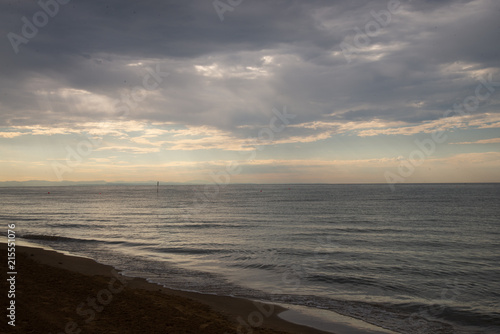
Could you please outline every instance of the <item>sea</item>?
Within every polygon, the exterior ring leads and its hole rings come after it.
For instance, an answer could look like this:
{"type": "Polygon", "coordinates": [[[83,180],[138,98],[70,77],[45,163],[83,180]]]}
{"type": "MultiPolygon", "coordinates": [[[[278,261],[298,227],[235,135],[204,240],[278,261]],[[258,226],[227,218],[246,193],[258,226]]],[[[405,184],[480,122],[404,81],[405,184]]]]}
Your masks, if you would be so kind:
{"type": "MultiPolygon", "coordinates": [[[[328,330],[328,322],[342,317],[360,323],[373,325],[384,333],[500,333],[500,184],[398,184],[393,192],[386,184],[267,184],[154,185],[121,185],[0,188],[0,217],[6,234],[8,223],[15,223],[17,239],[62,252],[86,257],[114,266],[128,276],[142,277],[170,288],[211,294],[235,296],[287,305],[296,313],[287,317],[328,330]]],[[[269,316],[257,308],[256,313],[240,316],[250,326],[239,332],[250,332],[252,324],[269,316]]],[[[335,329],[339,333],[363,333],[362,326],[353,328],[335,329]]]]}

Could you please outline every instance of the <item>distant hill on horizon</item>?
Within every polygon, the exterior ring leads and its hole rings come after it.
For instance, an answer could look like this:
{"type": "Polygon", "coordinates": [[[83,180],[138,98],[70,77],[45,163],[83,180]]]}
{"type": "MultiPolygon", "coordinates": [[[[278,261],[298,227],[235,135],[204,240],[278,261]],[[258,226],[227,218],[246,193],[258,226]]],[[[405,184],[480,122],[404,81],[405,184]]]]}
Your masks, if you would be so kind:
{"type": "MultiPolygon", "coordinates": [[[[26,181],[0,181],[0,187],[18,187],[41,186],[76,186],[83,185],[81,186],[96,185],[149,185],[156,186],[157,181],[152,181],[132,182],[122,181],[110,182],[102,180],[88,181],[56,181],[34,180],[30,180],[26,181]]],[[[206,184],[210,182],[199,180],[192,180],[194,181],[182,182],[164,182],[160,181],[160,185],[178,185],[201,184],[206,184]]]]}

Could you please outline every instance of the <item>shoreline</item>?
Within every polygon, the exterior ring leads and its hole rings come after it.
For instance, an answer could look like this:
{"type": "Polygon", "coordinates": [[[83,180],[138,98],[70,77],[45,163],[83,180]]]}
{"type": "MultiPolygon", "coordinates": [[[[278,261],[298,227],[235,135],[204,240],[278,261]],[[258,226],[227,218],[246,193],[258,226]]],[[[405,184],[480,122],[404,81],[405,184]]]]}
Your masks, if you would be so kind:
{"type": "MultiPolygon", "coordinates": [[[[233,333],[245,333],[336,334],[386,334],[395,332],[352,318],[334,312],[292,305],[263,302],[239,297],[218,295],[172,289],[140,277],[130,277],[122,275],[112,266],[100,263],[90,258],[78,256],[19,239],[16,246],[16,256],[21,257],[20,269],[24,266],[43,266],[42,270],[50,275],[61,276],[60,283],[65,283],[66,276],[75,275],[79,276],[78,280],[101,284],[101,289],[95,292],[94,299],[102,302],[84,307],[86,299],[91,298],[80,293],[73,296],[74,301],[73,305],[61,305],[66,310],[73,308],[73,313],[65,317],[73,320],[66,322],[63,327],[70,326],[70,331],[60,327],[56,333],[78,333],[78,323],[75,319],[86,322],[93,315],[96,319],[101,312],[100,308],[107,309],[114,299],[119,300],[121,294],[133,294],[135,298],[158,300],[160,296],[175,298],[176,309],[188,309],[187,313],[198,313],[200,309],[208,308],[213,313],[210,317],[217,319],[221,324],[228,323],[229,329],[224,331],[217,330],[213,332],[228,334],[233,333]],[[123,293],[120,288],[120,283],[123,283],[123,293]],[[107,286],[103,283],[107,280],[107,286]],[[98,312],[92,312],[94,308],[98,312]]],[[[180,332],[185,333],[196,332],[211,333],[210,320],[197,328],[183,328],[180,332]]],[[[29,297],[40,297],[51,299],[43,295],[45,291],[36,290],[29,297]]],[[[1,253],[7,254],[6,243],[0,242],[1,253]]],[[[31,285],[37,285],[37,278],[31,277],[31,285]]],[[[23,270],[19,269],[19,281],[23,279],[23,270]]],[[[6,273],[6,260],[1,265],[6,273]]],[[[109,320],[114,323],[122,320],[118,318],[109,320]]],[[[134,308],[129,305],[122,305],[123,308],[134,308]]],[[[154,327],[147,333],[155,333],[154,327]]],[[[152,309],[152,313],[162,313],[152,309]]],[[[67,292],[71,286],[65,286],[67,292]]],[[[169,333],[177,332],[170,329],[169,333]]],[[[95,329],[99,332],[105,329],[95,329]]]]}
{"type": "MultiPolygon", "coordinates": [[[[58,333],[103,332],[138,333],[134,328],[150,327],[145,332],[154,333],[192,333],[287,333],[322,334],[329,333],[283,320],[278,315],[287,309],[278,305],[266,304],[236,297],[213,295],[169,289],[141,278],[133,278],[120,275],[112,266],[101,264],[89,258],[63,254],[59,252],[36,247],[16,245],[16,263],[17,275],[16,298],[16,327],[8,326],[5,318],[0,327],[27,333],[29,328],[34,328],[36,332],[58,333]],[[147,314],[128,319],[126,328],[117,329],[128,317],[115,315],[139,312],[138,305],[146,303],[147,314]],[[144,316],[151,318],[148,324],[144,316]],[[33,318],[33,312],[38,314],[33,318]],[[169,313],[174,317],[169,319],[169,313]]],[[[1,242],[0,247],[2,254],[7,254],[7,243],[1,242]]],[[[2,261],[2,271],[7,272],[6,261],[2,261]]],[[[5,281],[3,290],[7,293],[8,289],[5,281]]]]}

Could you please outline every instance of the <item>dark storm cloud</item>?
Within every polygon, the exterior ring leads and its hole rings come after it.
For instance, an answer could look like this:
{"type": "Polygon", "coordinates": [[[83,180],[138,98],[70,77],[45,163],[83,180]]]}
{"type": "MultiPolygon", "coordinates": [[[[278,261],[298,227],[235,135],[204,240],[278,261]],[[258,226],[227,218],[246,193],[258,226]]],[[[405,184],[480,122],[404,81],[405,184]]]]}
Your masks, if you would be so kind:
{"type": "MultiPolygon", "coordinates": [[[[30,49],[51,54],[89,54],[103,52],[114,54],[126,54],[132,57],[196,57],[214,52],[219,53],[250,49],[251,50],[273,47],[276,43],[303,42],[323,43],[328,41],[309,18],[310,11],[327,5],[326,1],[320,2],[316,1],[306,4],[297,4],[289,1],[249,2],[226,14],[227,20],[221,24],[211,1],[171,1],[145,2],[123,1],[73,1],[65,5],[61,5],[59,12],[39,33],[44,36],[35,38],[29,43],[30,49]]],[[[41,9],[34,1],[30,6],[3,5],[3,14],[8,20],[8,29],[14,31],[20,30],[21,16],[27,16],[41,9]]]]}
{"type": "Polygon", "coordinates": [[[7,37],[8,32],[21,33],[23,15],[30,20],[41,7],[35,2],[2,1],[0,5],[3,38],[0,54],[0,125],[43,124],[106,119],[117,116],[60,94],[62,88],[83,90],[115,101],[142,82],[145,73],[143,67],[130,64],[141,62],[153,68],[157,63],[170,74],[157,91],[139,104],[127,117],[138,120],[167,121],[190,125],[208,125],[241,133],[241,125],[264,126],[270,120],[272,107],[285,105],[296,114],[295,123],[323,120],[398,120],[413,122],[438,119],[449,106],[472,93],[477,81],[475,74],[482,70],[496,75],[500,66],[499,40],[500,4],[492,1],[401,1],[400,9],[365,49],[359,51],[360,57],[348,63],[341,53],[340,42],[353,40],[356,28],[364,29],[366,23],[373,19],[370,13],[387,9],[387,1],[244,1],[232,11],[225,12],[222,23],[211,1],[72,1],[59,7],[59,12],[15,53],[7,37]],[[468,70],[460,70],[450,65],[464,63],[468,70]]]}

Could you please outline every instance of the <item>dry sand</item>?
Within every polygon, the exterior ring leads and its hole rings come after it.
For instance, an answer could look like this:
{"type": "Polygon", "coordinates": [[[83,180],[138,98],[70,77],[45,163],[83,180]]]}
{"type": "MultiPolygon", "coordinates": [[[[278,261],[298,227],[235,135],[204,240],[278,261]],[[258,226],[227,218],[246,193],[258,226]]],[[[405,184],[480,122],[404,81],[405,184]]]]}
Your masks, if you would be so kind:
{"type": "MultiPolygon", "coordinates": [[[[255,303],[245,299],[201,294],[167,289],[138,278],[131,279],[119,275],[112,267],[100,264],[90,259],[64,255],[59,253],[38,248],[16,246],[16,327],[9,326],[5,310],[0,327],[0,333],[121,333],[267,333],[294,333],[315,334],[326,333],[311,328],[293,324],[280,319],[277,315],[285,309],[281,307],[255,303]],[[257,327],[248,325],[249,317],[253,313],[253,325],[263,324],[257,327]],[[246,321],[243,326],[241,320],[246,321]]],[[[7,258],[6,244],[1,243],[0,248],[2,273],[7,273],[7,258]]],[[[7,306],[8,282],[3,278],[1,286],[3,297],[3,311],[7,306]]]]}

